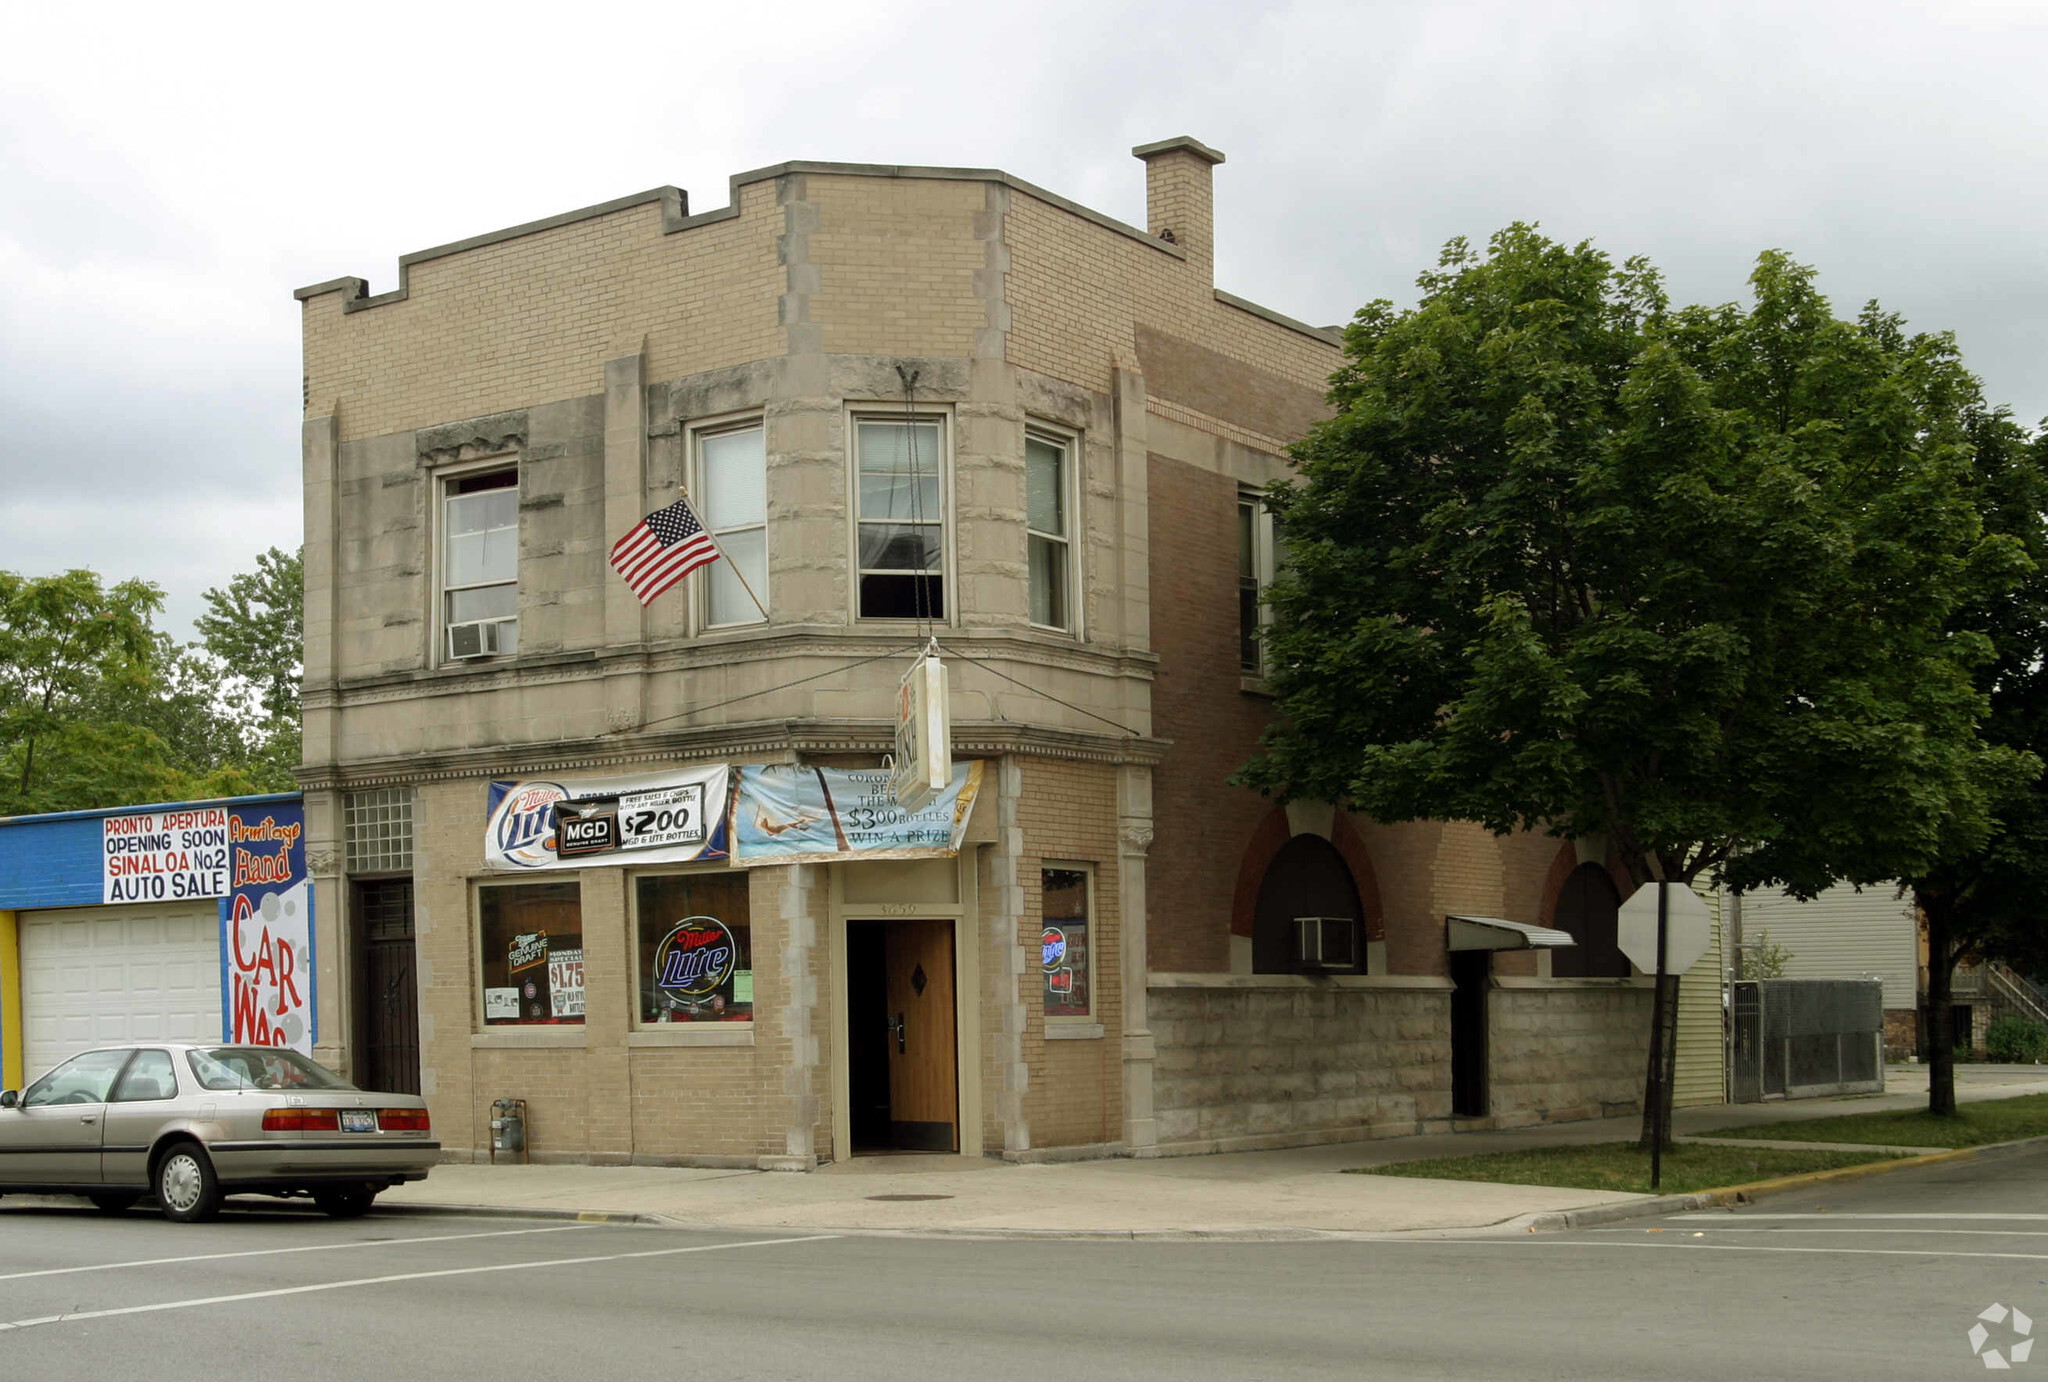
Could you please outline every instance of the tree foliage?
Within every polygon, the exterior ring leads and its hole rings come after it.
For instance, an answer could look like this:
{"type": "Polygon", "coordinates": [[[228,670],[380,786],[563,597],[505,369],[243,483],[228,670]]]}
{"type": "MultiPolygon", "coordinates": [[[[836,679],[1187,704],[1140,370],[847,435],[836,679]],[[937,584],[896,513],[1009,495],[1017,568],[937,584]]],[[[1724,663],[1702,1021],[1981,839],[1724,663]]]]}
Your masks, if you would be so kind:
{"type": "Polygon", "coordinates": [[[298,760],[296,559],[271,550],[253,572],[206,596],[213,612],[206,645],[182,645],[152,625],[163,599],[157,587],[135,579],[108,586],[91,570],[38,578],[0,571],[0,816],[290,789],[298,760]],[[277,638],[289,639],[287,681],[277,638]],[[291,602],[288,610],[268,604],[270,597],[291,602]]]}
{"type": "Polygon", "coordinates": [[[1749,304],[1672,309],[1655,269],[1515,226],[1496,234],[1484,255],[1453,240],[1410,311],[1375,302],[1356,315],[1330,399],[1338,412],[1295,449],[1301,477],[1268,497],[1289,555],[1274,591],[1269,663],[1280,715],[1242,779],[1273,793],[1337,800],[1380,820],[1447,818],[1610,839],[1635,881],[1694,879],[1768,843],[1778,876],[1803,893],[1834,879],[1893,880],[1992,830],[1989,797],[2028,778],[2030,757],[1976,736],[1991,639],[1956,616],[1989,603],[2028,567],[2021,543],[1983,526],[1970,494],[1979,393],[1947,336],[1910,335],[1874,305],[1853,322],[1836,319],[1809,269],[1774,251],[1758,258],[1749,304]]]}

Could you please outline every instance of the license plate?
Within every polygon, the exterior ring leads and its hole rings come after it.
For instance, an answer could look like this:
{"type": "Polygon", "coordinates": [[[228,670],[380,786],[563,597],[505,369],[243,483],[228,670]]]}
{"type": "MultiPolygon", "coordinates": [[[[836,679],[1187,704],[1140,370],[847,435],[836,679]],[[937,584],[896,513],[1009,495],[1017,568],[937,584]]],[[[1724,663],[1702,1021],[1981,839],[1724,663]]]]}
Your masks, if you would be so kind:
{"type": "Polygon", "coordinates": [[[375,1132],[377,1128],[377,1120],[375,1112],[371,1110],[340,1110],[340,1130],[347,1133],[360,1133],[375,1132]]]}

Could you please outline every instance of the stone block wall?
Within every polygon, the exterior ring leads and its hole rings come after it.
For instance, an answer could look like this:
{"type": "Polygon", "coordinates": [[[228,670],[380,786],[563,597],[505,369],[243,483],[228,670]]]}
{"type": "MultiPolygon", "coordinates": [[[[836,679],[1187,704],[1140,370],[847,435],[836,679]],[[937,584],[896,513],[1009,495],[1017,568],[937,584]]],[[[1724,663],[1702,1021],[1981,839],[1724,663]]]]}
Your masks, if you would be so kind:
{"type": "Polygon", "coordinates": [[[1401,987],[1290,976],[1249,976],[1194,988],[1165,983],[1150,987],[1150,1016],[1158,1047],[1154,1091],[1159,1143],[1168,1152],[1230,1151],[1406,1134],[1446,1126],[1450,1115],[1449,985],[1428,981],[1401,987]]]}
{"type": "Polygon", "coordinates": [[[1489,1088],[1491,1116],[1498,1127],[1616,1115],[1640,1110],[1647,1065],[1652,990],[1625,982],[1587,983],[1564,981],[1539,987],[1496,988],[1489,996],[1489,1088]]]}

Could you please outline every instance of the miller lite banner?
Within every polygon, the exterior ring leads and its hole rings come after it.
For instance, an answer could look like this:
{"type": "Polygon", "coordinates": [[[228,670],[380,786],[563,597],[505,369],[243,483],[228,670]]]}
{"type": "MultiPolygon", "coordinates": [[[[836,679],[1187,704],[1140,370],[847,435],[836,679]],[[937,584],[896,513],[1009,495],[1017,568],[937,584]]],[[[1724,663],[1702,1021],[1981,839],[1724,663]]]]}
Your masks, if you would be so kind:
{"type": "Polygon", "coordinates": [[[490,782],[484,849],[486,867],[509,873],[724,859],[727,855],[727,816],[730,770],[723,765],[608,779],[553,778],[490,782]]]}

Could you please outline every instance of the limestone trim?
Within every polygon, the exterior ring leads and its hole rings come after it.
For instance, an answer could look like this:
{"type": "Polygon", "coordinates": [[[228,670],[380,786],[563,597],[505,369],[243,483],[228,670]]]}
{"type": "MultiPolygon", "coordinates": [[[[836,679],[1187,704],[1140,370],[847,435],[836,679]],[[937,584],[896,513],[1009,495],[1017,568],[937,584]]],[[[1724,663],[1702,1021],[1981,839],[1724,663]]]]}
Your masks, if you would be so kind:
{"type": "Polygon", "coordinates": [[[503,455],[524,449],[529,429],[529,411],[521,409],[417,429],[414,434],[419,466],[430,468],[503,455]]]}
{"type": "Polygon", "coordinates": [[[1130,151],[1135,158],[1144,159],[1154,155],[1181,149],[1185,149],[1212,165],[1219,165],[1227,161],[1223,153],[1189,136],[1184,135],[1136,146],[1130,151]]]}
{"type": "MultiPolygon", "coordinates": [[[[1328,988],[1449,991],[1456,987],[1448,978],[1426,975],[1328,975],[1155,972],[1149,976],[1148,987],[1155,989],[1201,989],[1236,990],[1281,989],[1297,991],[1320,990],[1328,988]]],[[[1531,981],[1528,986],[1561,986],[1579,981],[1531,981]]],[[[1632,981],[1588,981],[1606,987],[1628,987],[1632,981]]]]}
{"type": "Polygon", "coordinates": [[[1654,987],[1650,976],[1639,974],[1626,978],[1549,977],[1499,974],[1493,976],[1493,984],[1495,988],[1523,990],[1648,989],[1654,987]]]}
{"type": "MultiPolygon", "coordinates": [[[[831,625],[759,627],[613,648],[524,655],[483,670],[458,666],[381,673],[346,679],[327,687],[307,688],[307,708],[330,709],[441,695],[465,695],[607,675],[622,668],[655,674],[811,657],[861,659],[900,650],[907,658],[914,644],[903,636],[869,631],[851,635],[831,625]]],[[[1150,681],[1159,660],[1148,651],[1120,651],[1080,644],[1063,635],[1020,630],[984,630],[956,629],[947,638],[953,650],[970,658],[1012,661],[1046,668],[1150,681]]]]}
{"type": "MultiPolygon", "coordinates": [[[[709,760],[792,762],[797,754],[883,753],[894,747],[894,722],[777,720],[694,732],[647,735],[615,742],[592,738],[552,743],[405,755],[300,768],[301,790],[350,790],[424,783],[709,760]]],[[[960,757],[996,757],[1004,754],[1116,765],[1155,765],[1162,757],[1170,742],[1146,738],[1125,739],[1037,728],[1009,722],[955,722],[954,749],[960,757]]]]}

